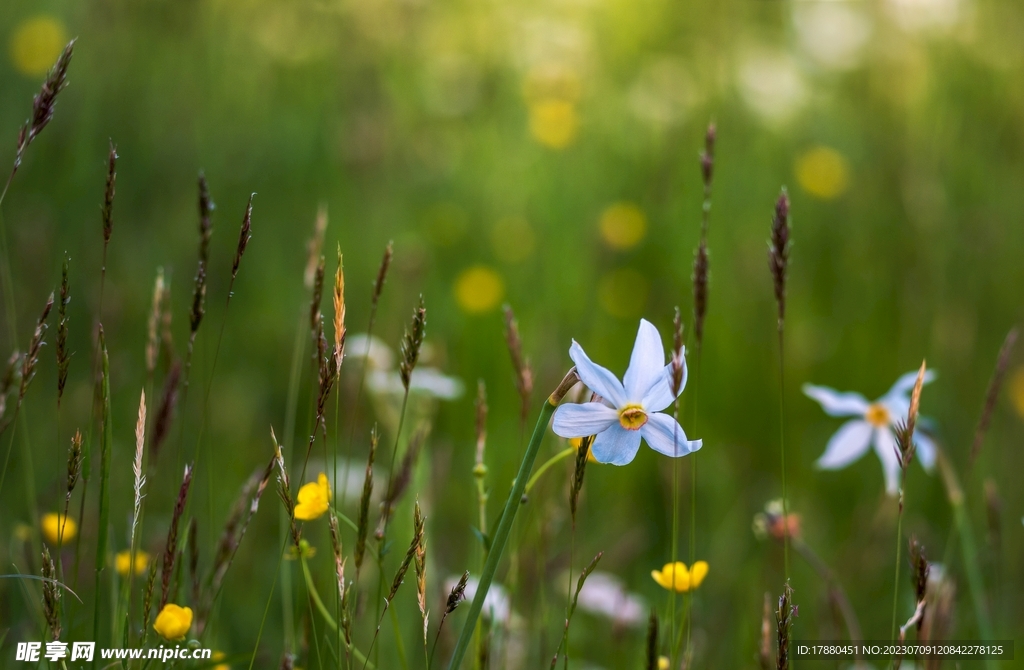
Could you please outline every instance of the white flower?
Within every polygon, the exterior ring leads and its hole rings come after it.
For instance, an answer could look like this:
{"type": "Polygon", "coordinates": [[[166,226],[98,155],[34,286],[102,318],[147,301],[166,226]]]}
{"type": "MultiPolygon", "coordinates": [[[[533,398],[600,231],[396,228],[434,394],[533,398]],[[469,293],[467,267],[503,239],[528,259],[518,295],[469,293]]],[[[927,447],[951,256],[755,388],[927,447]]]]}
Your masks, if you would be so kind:
{"type": "MultiPolygon", "coordinates": [[[[627,371],[621,383],[610,371],[592,362],[579,344],[573,341],[569,352],[580,378],[602,401],[561,405],[556,411],[553,422],[553,431],[561,437],[573,438],[597,435],[590,451],[598,462],[618,465],[628,464],[635,458],[642,437],[652,449],[668,456],[684,456],[701,448],[702,440],[688,441],[683,430],[672,416],[662,413],[673,401],[671,365],[665,365],[661,336],[654,325],[642,318],[627,371]]],[[[686,368],[683,360],[682,379],[679,392],[685,387],[686,368]]]]}
{"type": "Polygon", "coordinates": [[[582,610],[611,619],[617,626],[642,627],[648,622],[648,606],[641,597],[629,592],[618,578],[610,573],[595,571],[590,574],[579,594],[578,605],[582,610]]]}
{"type": "MultiPolygon", "coordinates": [[[[902,375],[885,395],[871,404],[859,393],[841,393],[826,387],[805,384],[803,390],[806,395],[819,403],[828,415],[840,417],[858,417],[843,424],[830,440],[823,455],[817,461],[816,466],[823,469],[840,469],[859,459],[872,445],[882,463],[887,492],[891,495],[897,494],[900,467],[896,452],[896,437],[893,429],[897,422],[906,419],[910,403],[909,395],[915,385],[918,371],[902,375]]],[[[936,456],[935,446],[931,438],[919,431],[915,431],[914,438],[920,460],[927,472],[933,468],[936,456]]],[[[929,369],[924,376],[924,384],[934,380],[935,373],[929,369]]]]}

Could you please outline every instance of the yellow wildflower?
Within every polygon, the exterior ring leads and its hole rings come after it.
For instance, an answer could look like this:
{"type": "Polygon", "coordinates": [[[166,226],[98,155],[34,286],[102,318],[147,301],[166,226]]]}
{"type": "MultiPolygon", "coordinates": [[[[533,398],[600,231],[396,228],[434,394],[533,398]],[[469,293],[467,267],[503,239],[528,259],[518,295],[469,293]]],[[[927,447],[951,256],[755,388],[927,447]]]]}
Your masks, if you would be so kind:
{"type": "Polygon", "coordinates": [[[670,666],[670,661],[668,657],[664,656],[659,656],[658,661],[658,670],[669,670],[670,666]]]}
{"type": "Polygon", "coordinates": [[[645,236],[647,228],[647,221],[644,212],[634,204],[626,202],[619,202],[611,205],[604,210],[600,219],[600,232],[603,239],[610,248],[618,250],[625,250],[636,246],[645,236]]]}
{"type": "Polygon", "coordinates": [[[474,314],[485,313],[497,307],[504,296],[504,283],[500,275],[491,268],[484,266],[474,266],[463,271],[456,280],[454,289],[457,302],[464,312],[474,314]]]}
{"type": "Polygon", "coordinates": [[[532,103],[529,108],[529,130],[534,139],[541,144],[553,149],[562,149],[570,145],[578,134],[579,120],[575,105],[571,102],[561,99],[549,98],[532,103]]]}
{"type": "Polygon", "coordinates": [[[226,658],[226,654],[221,651],[215,651],[212,655],[211,661],[219,662],[213,668],[213,670],[230,670],[230,666],[225,663],[219,663],[226,658]]]}
{"type": "Polygon", "coordinates": [[[698,561],[693,564],[692,569],[688,569],[684,562],[666,563],[661,571],[653,570],[651,574],[654,580],[665,589],[683,593],[699,587],[708,571],[708,564],[704,561],[698,561]]]}
{"type": "Polygon", "coordinates": [[[57,513],[47,513],[42,516],[41,525],[42,533],[47,542],[53,545],[57,545],[60,538],[61,526],[63,523],[63,542],[66,543],[72,539],[77,535],[78,526],[74,519],[70,518],[66,518],[57,513]]]}
{"type": "MultiPolygon", "coordinates": [[[[126,550],[116,554],[115,559],[115,566],[118,573],[123,577],[128,576],[129,572],[132,568],[132,555],[130,551],[126,550]]],[[[135,552],[134,569],[134,574],[139,575],[143,574],[147,571],[149,564],[150,556],[147,552],[139,550],[135,552]]]]}
{"type": "Polygon", "coordinates": [[[27,19],[18,26],[10,41],[10,55],[18,72],[27,76],[36,76],[45,75],[57,59],[65,46],[67,39],[64,26],[53,17],[42,15],[27,19]]]}
{"type": "Polygon", "coordinates": [[[823,199],[833,199],[846,191],[849,180],[849,171],[848,164],[843,155],[831,148],[824,146],[818,146],[807,151],[798,158],[795,165],[795,171],[797,179],[802,188],[813,196],[823,199]]]}
{"type": "Polygon", "coordinates": [[[181,607],[172,603],[167,603],[157,616],[153,626],[155,631],[166,639],[171,641],[182,640],[190,629],[193,617],[193,613],[190,607],[181,607]]]}
{"type": "Polygon", "coordinates": [[[304,485],[300,488],[297,498],[298,502],[295,508],[294,513],[296,520],[308,521],[315,520],[325,513],[329,507],[330,493],[327,476],[321,472],[316,483],[311,482],[304,485]]]}

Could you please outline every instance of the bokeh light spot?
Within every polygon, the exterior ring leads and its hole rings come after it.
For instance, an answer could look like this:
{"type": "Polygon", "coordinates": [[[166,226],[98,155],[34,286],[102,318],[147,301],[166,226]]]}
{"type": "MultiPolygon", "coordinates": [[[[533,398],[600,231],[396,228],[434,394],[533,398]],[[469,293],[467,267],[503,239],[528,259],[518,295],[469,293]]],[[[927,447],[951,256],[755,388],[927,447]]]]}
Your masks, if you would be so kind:
{"type": "Polygon", "coordinates": [[[846,191],[849,183],[849,168],[845,157],[834,149],[822,145],[809,150],[797,158],[795,166],[797,181],[804,190],[814,196],[823,199],[831,199],[837,197],[846,191]]]}
{"type": "Polygon", "coordinates": [[[10,44],[10,52],[13,63],[18,72],[27,76],[37,76],[46,74],[56,61],[67,42],[66,31],[62,23],[52,17],[43,15],[27,19],[20,24],[13,34],[10,44]]]}
{"type": "Polygon", "coordinates": [[[603,239],[608,246],[617,250],[625,250],[634,247],[644,238],[647,228],[647,220],[642,210],[634,204],[626,202],[612,204],[605,209],[600,218],[600,232],[603,239]]]}
{"type": "Polygon", "coordinates": [[[529,110],[529,129],[532,136],[536,141],[545,146],[554,149],[562,149],[570,145],[578,135],[579,120],[575,105],[565,100],[557,99],[544,99],[531,104],[529,110]]]}
{"type": "Polygon", "coordinates": [[[491,241],[494,254],[501,261],[512,264],[523,262],[533,255],[536,245],[536,237],[532,228],[526,220],[520,217],[508,217],[500,220],[495,224],[491,232],[491,241]]]}
{"type": "Polygon", "coordinates": [[[485,266],[474,266],[463,271],[456,280],[454,288],[456,300],[460,308],[464,311],[471,314],[478,314],[490,311],[497,307],[503,298],[505,289],[504,282],[499,274],[494,270],[485,266]]]}
{"type": "Polygon", "coordinates": [[[620,268],[610,272],[601,278],[598,284],[598,297],[601,307],[612,316],[620,318],[634,318],[643,315],[648,298],[650,285],[646,277],[635,270],[628,268],[620,268]]]}

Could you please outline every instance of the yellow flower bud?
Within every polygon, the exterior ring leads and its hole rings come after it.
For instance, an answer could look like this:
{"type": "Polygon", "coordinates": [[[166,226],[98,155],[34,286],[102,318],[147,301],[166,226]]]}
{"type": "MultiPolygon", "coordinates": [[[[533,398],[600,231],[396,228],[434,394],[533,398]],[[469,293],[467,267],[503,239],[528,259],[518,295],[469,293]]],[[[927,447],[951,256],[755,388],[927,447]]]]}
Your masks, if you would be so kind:
{"type": "Polygon", "coordinates": [[[181,607],[172,603],[167,603],[157,616],[153,627],[155,631],[168,640],[174,641],[183,639],[191,626],[193,615],[191,608],[187,607],[181,607]]]}

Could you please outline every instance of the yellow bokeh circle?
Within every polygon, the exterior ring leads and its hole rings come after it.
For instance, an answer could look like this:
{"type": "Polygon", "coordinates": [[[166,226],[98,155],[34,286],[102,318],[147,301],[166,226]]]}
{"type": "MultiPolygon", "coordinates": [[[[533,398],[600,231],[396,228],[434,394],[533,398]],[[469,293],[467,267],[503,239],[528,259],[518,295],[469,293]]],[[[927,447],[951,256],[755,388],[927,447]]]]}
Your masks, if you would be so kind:
{"type": "Polygon", "coordinates": [[[798,156],[795,165],[795,170],[797,181],[804,190],[813,196],[823,199],[830,199],[840,196],[847,190],[849,183],[849,168],[848,163],[844,156],[834,149],[824,146],[817,146],[798,156]]]}
{"type": "Polygon", "coordinates": [[[454,289],[456,300],[460,308],[464,311],[471,314],[478,314],[490,311],[497,307],[503,299],[505,288],[503,278],[494,270],[485,266],[475,266],[466,269],[456,279],[454,289]]]}
{"type": "Polygon", "coordinates": [[[646,217],[642,210],[634,204],[626,202],[613,204],[605,209],[601,216],[599,226],[602,239],[611,249],[624,250],[634,247],[645,237],[647,229],[647,222],[646,217]]]}
{"type": "Polygon", "coordinates": [[[575,105],[571,102],[562,99],[548,98],[529,104],[529,130],[534,139],[541,144],[552,149],[562,149],[570,145],[577,136],[579,125],[579,120],[575,105]]]}
{"type": "Polygon", "coordinates": [[[26,19],[15,29],[10,42],[10,53],[13,64],[18,72],[27,76],[45,75],[54,64],[67,43],[66,31],[62,23],[50,16],[41,15],[26,19]]]}

